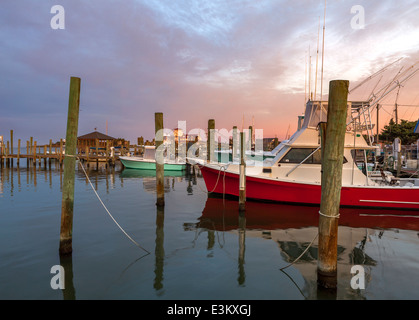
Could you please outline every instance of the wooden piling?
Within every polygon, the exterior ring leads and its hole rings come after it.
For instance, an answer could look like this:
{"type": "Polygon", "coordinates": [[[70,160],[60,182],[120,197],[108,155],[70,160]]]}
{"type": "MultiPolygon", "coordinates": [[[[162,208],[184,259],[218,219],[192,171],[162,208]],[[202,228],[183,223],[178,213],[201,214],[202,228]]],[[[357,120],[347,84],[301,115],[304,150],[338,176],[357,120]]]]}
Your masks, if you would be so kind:
{"type": "Polygon", "coordinates": [[[232,159],[230,159],[234,162],[237,157],[237,154],[239,143],[238,135],[237,126],[233,126],[232,144],[232,159]]]}
{"type": "Polygon", "coordinates": [[[60,167],[62,167],[63,161],[62,159],[63,155],[63,139],[60,139],[59,154],[59,161],[60,167]]]}
{"type": "Polygon", "coordinates": [[[68,112],[66,138],[66,153],[64,159],[64,177],[62,197],[61,223],[60,240],[60,245],[59,249],[60,255],[72,254],[72,240],[73,218],[74,192],[76,153],[77,136],[78,128],[79,111],[80,89],[81,78],[71,77],[70,86],[68,112]]]}
{"type": "Polygon", "coordinates": [[[99,170],[99,139],[95,139],[96,156],[97,157],[96,160],[96,170],[99,170]]]}
{"type": "Polygon", "coordinates": [[[36,166],[36,162],[37,146],[37,141],[34,141],[33,144],[33,149],[32,147],[33,153],[33,164],[35,168],[36,166]]]}
{"type": "Polygon", "coordinates": [[[14,150],[13,146],[14,148],[13,137],[13,130],[10,130],[10,155],[12,156],[10,160],[11,162],[11,166],[13,166],[13,158],[14,150]]]}
{"type": "Polygon", "coordinates": [[[18,139],[18,143],[17,158],[17,164],[19,167],[20,161],[20,153],[21,143],[21,139],[18,139]]]}
{"type": "Polygon", "coordinates": [[[155,114],[155,141],[156,151],[155,155],[156,159],[156,183],[157,199],[156,204],[158,207],[162,207],[165,205],[164,196],[164,161],[163,148],[159,147],[163,144],[163,128],[164,130],[163,121],[163,113],[159,112],[155,114]]]}
{"type": "Polygon", "coordinates": [[[215,120],[213,119],[209,119],[208,122],[208,128],[207,147],[207,162],[213,161],[214,160],[215,142],[214,134],[215,128],[215,120]]]}
{"type": "Polygon", "coordinates": [[[47,147],[48,146],[44,145],[44,165],[45,169],[47,165],[47,147]]]}
{"type": "Polygon", "coordinates": [[[251,150],[252,150],[253,146],[253,126],[249,126],[249,130],[248,145],[248,149],[251,150]]]}
{"type": "Polygon", "coordinates": [[[7,141],[6,152],[6,167],[9,167],[10,166],[9,151],[9,141],[7,141]]]}
{"type": "Polygon", "coordinates": [[[3,138],[4,137],[0,136],[0,167],[3,168],[3,138]]]}
{"type": "Polygon", "coordinates": [[[318,266],[318,286],[325,288],[336,289],[337,285],[337,251],[338,223],[340,203],[340,198],[342,182],[342,171],[344,144],[346,128],[347,104],[349,81],[343,80],[335,80],[330,82],[329,87],[329,94],[326,135],[323,140],[324,143],[322,153],[322,177],[321,202],[319,215],[318,266]]]}
{"type": "Polygon", "coordinates": [[[245,211],[246,191],[246,173],[245,152],[245,133],[241,131],[240,136],[240,155],[241,161],[240,159],[239,178],[239,212],[243,212],[245,211]]]}
{"type": "Polygon", "coordinates": [[[109,140],[106,140],[105,156],[106,169],[108,167],[109,161],[109,153],[110,149],[109,144],[109,140]]]}
{"type": "Polygon", "coordinates": [[[49,144],[49,168],[51,168],[52,152],[52,139],[50,139],[49,144]]]}

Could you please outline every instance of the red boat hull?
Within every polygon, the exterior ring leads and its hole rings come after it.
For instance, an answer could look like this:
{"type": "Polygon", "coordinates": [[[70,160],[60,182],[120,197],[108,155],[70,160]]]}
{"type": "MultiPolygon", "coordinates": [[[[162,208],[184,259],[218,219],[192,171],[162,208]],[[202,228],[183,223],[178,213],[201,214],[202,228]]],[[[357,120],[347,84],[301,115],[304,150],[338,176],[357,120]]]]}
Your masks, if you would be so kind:
{"type": "MultiPolygon", "coordinates": [[[[343,186],[341,190],[341,206],[346,207],[392,208],[414,210],[419,210],[419,188],[381,187],[347,187],[343,186]]],[[[268,201],[309,205],[320,205],[321,197],[321,185],[299,183],[268,179],[246,176],[246,199],[250,199],[268,201]]],[[[235,196],[239,196],[239,175],[234,173],[221,171],[205,166],[200,166],[201,171],[208,191],[210,192],[235,196]]]]}

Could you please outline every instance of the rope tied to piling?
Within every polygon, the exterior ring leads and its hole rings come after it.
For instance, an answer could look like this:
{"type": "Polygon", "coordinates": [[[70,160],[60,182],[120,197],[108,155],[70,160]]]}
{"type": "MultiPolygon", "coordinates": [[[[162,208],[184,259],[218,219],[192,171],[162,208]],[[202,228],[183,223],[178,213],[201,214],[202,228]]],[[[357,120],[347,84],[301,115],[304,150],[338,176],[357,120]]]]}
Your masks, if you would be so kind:
{"type": "Polygon", "coordinates": [[[98,194],[94,188],[94,187],[82,163],[81,162],[79,157],[72,155],[64,155],[70,157],[74,157],[80,161],[80,164],[87,179],[90,185],[96,196],[110,217],[118,227],[128,238],[131,241],[138,247],[144,251],[148,254],[150,254],[150,252],[144,248],[139,244],[123,229],[112,215],[106,206],[103,202],[98,194]]]}
{"type": "Polygon", "coordinates": [[[332,218],[338,218],[340,217],[340,213],[339,213],[336,215],[327,215],[323,213],[319,210],[319,214],[325,217],[332,218]]]}
{"type": "Polygon", "coordinates": [[[223,172],[223,193],[224,195],[225,183],[225,175],[228,165],[229,164],[225,165],[219,165],[220,169],[219,167],[217,179],[214,187],[211,191],[207,190],[207,191],[204,190],[198,182],[198,185],[202,192],[209,194],[214,192],[216,188],[218,185],[219,180],[221,173],[222,170],[223,172]]]}

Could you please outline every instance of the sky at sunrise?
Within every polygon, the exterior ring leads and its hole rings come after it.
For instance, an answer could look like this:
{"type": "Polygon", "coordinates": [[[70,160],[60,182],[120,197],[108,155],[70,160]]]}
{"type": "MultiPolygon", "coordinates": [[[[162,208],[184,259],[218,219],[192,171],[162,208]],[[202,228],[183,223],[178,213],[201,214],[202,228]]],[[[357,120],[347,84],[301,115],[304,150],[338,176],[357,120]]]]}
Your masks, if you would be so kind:
{"type": "MultiPolygon", "coordinates": [[[[303,112],[307,91],[308,62],[311,56],[311,90],[320,96],[322,34],[325,4],[323,0],[121,0],[1,0],[0,19],[0,134],[9,139],[10,130],[14,130],[14,139],[28,140],[32,136],[40,144],[65,138],[70,77],[81,77],[81,93],[78,134],[82,135],[97,130],[110,135],[116,138],[124,138],[135,143],[140,136],[151,140],[154,135],[154,112],[163,112],[165,128],[176,128],[179,121],[186,121],[187,130],[207,127],[208,119],[215,119],[216,128],[247,127],[253,123],[256,129],[263,129],[263,136],[281,138],[297,129],[297,117],[303,112]],[[58,11],[50,11],[55,4],[62,7],[64,20],[57,20],[58,11]],[[63,29],[53,27],[53,22],[65,24],[63,29]],[[316,86],[315,81],[316,64],[318,69],[316,86]]],[[[402,67],[406,69],[419,60],[419,0],[329,0],[326,4],[323,96],[326,100],[329,81],[338,79],[349,80],[352,87],[392,62],[400,58],[380,79],[376,78],[352,93],[348,99],[365,99],[377,88],[389,81],[402,67]]],[[[419,73],[399,90],[399,118],[415,122],[419,117],[419,73]]],[[[385,124],[393,115],[397,89],[384,100],[380,124],[385,124]]]]}

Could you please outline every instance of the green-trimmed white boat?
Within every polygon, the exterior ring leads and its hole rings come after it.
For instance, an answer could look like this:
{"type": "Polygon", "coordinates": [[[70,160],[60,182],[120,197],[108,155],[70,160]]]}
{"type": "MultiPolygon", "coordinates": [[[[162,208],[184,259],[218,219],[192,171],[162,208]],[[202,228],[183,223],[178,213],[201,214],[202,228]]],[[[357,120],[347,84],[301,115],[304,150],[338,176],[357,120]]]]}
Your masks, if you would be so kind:
{"type": "MultiPolygon", "coordinates": [[[[126,168],[134,169],[147,170],[156,170],[155,150],[155,146],[145,146],[144,157],[126,156],[120,156],[119,159],[126,168]]],[[[165,159],[164,166],[164,171],[181,171],[186,169],[186,162],[178,159],[176,160],[171,160],[165,159]]]]}

